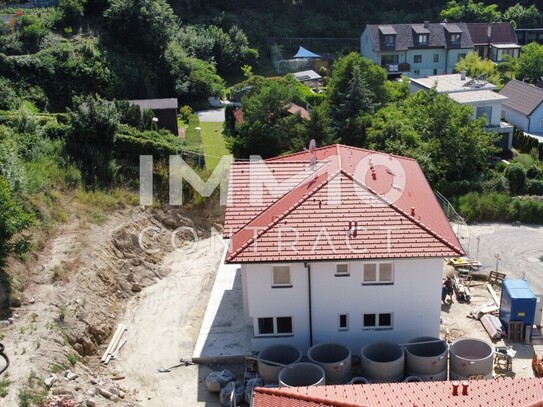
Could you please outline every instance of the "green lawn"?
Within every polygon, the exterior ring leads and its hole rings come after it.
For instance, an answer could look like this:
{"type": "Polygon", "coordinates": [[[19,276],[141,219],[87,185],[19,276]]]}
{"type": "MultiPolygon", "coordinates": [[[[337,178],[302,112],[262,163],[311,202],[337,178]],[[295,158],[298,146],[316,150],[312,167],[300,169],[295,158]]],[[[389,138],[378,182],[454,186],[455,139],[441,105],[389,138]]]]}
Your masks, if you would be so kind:
{"type": "Polygon", "coordinates": [[[200,122],[201,132],[201,136],[204,150],[206,154],[206,168],[213,170],[219,162],[222,156],[230,154],[226,147],[224,138],[222,133],[223,129],[223,123],[217,122],[200,122]]]}

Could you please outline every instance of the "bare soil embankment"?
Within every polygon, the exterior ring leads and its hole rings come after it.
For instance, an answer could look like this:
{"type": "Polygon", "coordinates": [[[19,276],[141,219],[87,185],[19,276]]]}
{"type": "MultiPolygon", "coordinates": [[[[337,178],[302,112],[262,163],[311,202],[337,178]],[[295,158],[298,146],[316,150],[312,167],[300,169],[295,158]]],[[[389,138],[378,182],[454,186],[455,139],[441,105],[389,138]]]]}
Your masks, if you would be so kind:
{"type": "MultiPolygon", "coordinates": [[[[221,213],[217,211],[145,210],[133,207],[113,213],[103,225],[96,225],[74,216],[70,221],[60,227],[30,265],[12,261],[9,270],[23,287],[19,296],[20,306],[12,310],[12,324],[0,326],[0,337],[10,358],[8,395],[0,401],[2,405],[17,406],[23,399],[35,404],[44,399],[46,393],[73,400],[82,405],[92,398],[97,406],[110,405],[111,401],[97,394],[98,386],[92,383],[98,377],[121,377],[116,359],[107,366],[100,365],[100,358],[118,324],[124,320],[128,302],[137,305],[146,286],[157,293],[152,302],[142,309],[132,304],[128,309],[128,341],[118,358],[133,355],[137,356],[159,342],[152,335],[141,341],[142,333],[151,333],[150,323],[154,322],[163,327],[161,338],[167,338],[172,325],[189,326],[185,335],[194,335],[190,328],[191,322],[196,332],[197,315],[191,318],[192,304],[200,302],[205,309],[205,289],[213,279],[217,259],[198,260],[181,251],[173,251],[173,247],[182,248],[187,240],[207,238],[213,225],[220,230],[221,213]],[[163,318],[168,313],[182,313],[167,296],[175,297],[179,285],[187,288],[187,319],[171,320],[163,318]],[[181,280],[176,285],[165,279],[173,270],[181,272],[181,280]],[[57,376],[48,392],[43,383],[52,374],[57,376]],[[68,368],[78,377],[67,381],[63,375],[68,368]],[[186,228],[173,236],[174,231],[180,227],[186,228]],[[159,285],[163,280],[167,286],[159,285]]],[[[138,394],[139,389],[146,386],[146,382],[132,381],[134,388],[120,380],[114,383],[123,398],[115,397],[116,405],[138,405],[142,398],[138,394]]],[[[167,361],[158,358],[157,362],[175,362],[179,355],[189,356],[190,352],[182,353],[178,343],[179,354],[174,354],[174,338],[169,343],[161,345],[160,350],[172,349],[167,361]]],[[[135,367],[128,363],[125,377],[141,370],[135,362],[135,367]]],[[[199,256],[207,257],[200,251],[196,250],[199,256]]]]}

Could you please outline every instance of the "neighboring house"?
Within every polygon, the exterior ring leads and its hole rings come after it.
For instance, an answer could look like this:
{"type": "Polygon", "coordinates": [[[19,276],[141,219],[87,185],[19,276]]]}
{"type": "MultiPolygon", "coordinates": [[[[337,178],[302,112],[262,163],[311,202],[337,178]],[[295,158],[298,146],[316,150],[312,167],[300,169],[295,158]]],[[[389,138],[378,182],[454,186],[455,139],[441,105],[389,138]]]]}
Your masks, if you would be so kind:
{"type": "Polygon", "coordinates": [[[361,346],[370,342],[385,340],[402,343],[416,336],[440,336],[441,291],[444,257],[461,256],[464,252],[416,160],[342,145],[334,145],[316,149],[314,159],[308,151],[261,161],[235,162],[231,168],[224,236],[231,241],[225,262],[241,265],[244,314],[243,319],[254,352],[276,343],[295,345],[304,351],[314,344],[326,342],[342,343],[357,355],[361,346]]]}
{"type": "Polygon", "coordinates": [[[322,78],[318,73],[313,70],[305,70],[307,71],[302,71],[293,73],[297,80],[306,85],[312,87],[318,87],[322,78]]]}
{"type": "Polygon", "coordinates": [[[421,77],[453,72],[455,66],[461,58],[474,49],[469,31],[465,23],[433,23],[425,22],[421,24],[397,24],[367,25],[361,36],[361,55],[370,59],[387,70],[389,77],[394,76],[406,75],[410,77],[421,77]]]}
{"type": "Polygon", "coordinates": [[[467,25],[475,50],[482,59],[489,59],[496,63],[502,62],[504,55],[509,55],[514,58],[518,58],[521,46],[517,42],[517,37],[512,24],[508,22],[502,23],[467,23],[467,25]]]}
{"type": "Polygon", "coordinates": [[[526,45],[532,42],[536,42],[543,45],[543,28],[531,28],[529,29],[515,29],[517,37],[518,44],[522,46],[522,45],[526,45]]]}
{"type": "MultiPolygon", "coordinates": [[[[285,115],[293,115],[299,113],[302,119],[306,120],[310,120],[310,113],[304,108],[296,104],[292,103],[284,110],[285,115]]],[[[242,107],[236,107],[232,112],[233,117],[234,115],[234,120],[239,124],[244,125],[244,116],[242,107]]]]}
{"type": "Polygon", "coordinates": [[[163,128],[168,130],[176,136],[179,134],[177,120],[178,101],[174,98],[166,98],[164,99],[155,99],[133,100],[128,100],[129,103],[139,106],[142,111],[150,108],[153,112],[154,116],[157,120],[157,124],[158,128],[163,128]]]}
{"type": "Polygon", "coordinates": [[[450,98],[459,103],[472,106],[473,110],[472,115],[474,119],[482,116],[486,116],[487,122],[486,130],[497,132],[502,138],[496,143],[504,150],[511,150],[512,146],[513,131],[513,127],[507,123],[501,122],[502,106],[509,99],[504,95],[494,92],[498,87],[486,81],[469,78],[462,73],[458,74],[431,76],[423,78],[411,78],[410,92],[413,93],[419,90],[428,90],[434,87],[438,93],[446,93],[450,98]]]}
{"type": "Polygon", "coordinates": [[[543,378],[505,378],[498,380],[473,380],[457,383],[457,394],[454,394],[454,382],[443,381],[437,382],[407,383],[376,383],[360,385],[348,385],[297,387],[269,388],[260,387],[255,389],[251,407],[316,407],[320,406],[337,407],[357,406],[361,407],[380,406],[394,407],[417,406],[430,406],[451,407],[456,406],[469,407],[492,406],[503,406],[534,407],[543,405],[543,378]]]}
{"type": "Polygon", "coordinates": [[[500,90],[500,95],[506,96],[509,99],[503,103],[503,114],[506,120],[521,130],[528,133],[543,133],[543,89],[517,80],[511,80],[500,90]]]}

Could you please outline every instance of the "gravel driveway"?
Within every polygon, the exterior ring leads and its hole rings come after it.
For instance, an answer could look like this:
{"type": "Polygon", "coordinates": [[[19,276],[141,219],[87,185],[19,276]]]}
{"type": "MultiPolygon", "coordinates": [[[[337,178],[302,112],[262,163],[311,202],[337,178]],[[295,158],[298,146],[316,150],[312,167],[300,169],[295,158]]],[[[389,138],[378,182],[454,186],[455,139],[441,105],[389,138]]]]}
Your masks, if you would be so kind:
{"type": "Polygon", "coordinates": [[[508,224],[482,224],[470,226],[454,226],[454,230],[461,239],[461,243],[472,258],[477,258],[483,264],[486,269],[495,270],[497,265],[498,271],[506,274],[507,278],[527,280],[535,294],[543,294],[543,246],[543,226],[516,226],[508,224]],[[498,262],[496,256],[499,256],[498,262]]]}

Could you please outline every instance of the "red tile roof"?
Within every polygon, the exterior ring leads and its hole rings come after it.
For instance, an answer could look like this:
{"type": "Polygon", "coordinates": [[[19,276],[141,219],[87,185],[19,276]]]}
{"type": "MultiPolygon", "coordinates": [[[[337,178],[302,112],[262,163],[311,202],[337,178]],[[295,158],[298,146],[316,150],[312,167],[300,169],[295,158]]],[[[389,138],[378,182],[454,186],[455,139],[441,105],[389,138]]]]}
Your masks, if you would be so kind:
{"type": "Polygon", "coordinates": [[[293,114],[300,113],[301,118],[305,120],[310,120],[310,115],[308,111],[302,107],[293,103],[292,103],[288,109],[286,110],[290,113],[293,114]]]}
{"type": "MultiPolygon", "coordinates": [[[[293,103],[286,110],[288,113],[293,114],[300,113],[301,118],[305,120],[310,120],[310,115],[308,111],[302,107],[293,103]]],[[[244,114],[242,108],[238,107],[232,111],[232,113],[236,122],[242,125],[244,124],[244,114]]]]}
{"type": "Polygon", "coordinates": [[[437,406],[441,407],[452,406],[470,407],[481,406],[519,406],[528,407],[543,406],[543,379],[534,378],[520,379],[506,379],[468,381],[467,395],[462,395],[462,383],[458,387],[458,395],[452,396],[452,382],[443,381],[434,382],[393,383],[354,385],[323,386],[280,388],[256,388],[253,397],[253,407],[317,407],[328,406],[332,407],[373,406],[393,407],[398,406],[415,406],[419,407],[428,406],[437,406]]]}
{"type": "Polygon", "coordinates": [[[231,238],[231,250],[226,258],[226,262],[252,262],[430,257],[462,256],[463,251],[416,160],[340,145],[334,145],[315,150],[317,161],[313,168],[309,165],[310,155],[308,151],[253,163],[234,163],[230,174],[229,197],[226,213],[225,236],[231,238]],[[267,190],[274,181],[276,186],[267,190]]]}
{"type": "Polygon", "coordinates": [[[236,122],[242,125],[244,124],[244,118],[243,111],[242,109],[238,107],[232,111],[232,113],[236,122]]]}

